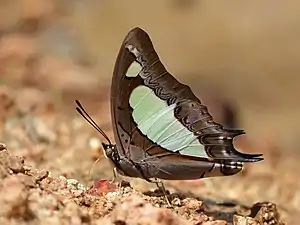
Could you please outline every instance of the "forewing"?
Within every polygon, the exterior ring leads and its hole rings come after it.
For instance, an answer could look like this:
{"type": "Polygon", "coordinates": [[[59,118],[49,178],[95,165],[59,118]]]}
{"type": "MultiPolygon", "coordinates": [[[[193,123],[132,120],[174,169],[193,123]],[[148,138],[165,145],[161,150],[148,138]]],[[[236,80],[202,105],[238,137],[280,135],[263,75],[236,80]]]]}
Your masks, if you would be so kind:
{"type": "Polygon", "coordinates": [[[227,130],[213,120],[207,109],[193,93],[189,87],[179,82],[165,69],[153,47],[150,39],[146,32],[139,28],[134,28],[126,37],[121,47],[115,67],[112,84],[111,103],[112,116],[116,137],[118,144],[122,146],[123,153],[131,158],[137,158],[142,157],[154,146],[159,146],[165,151],[184,156],[192,156],[211,161],[220,162],[231,161],[251,162],[260,160],[261,154],[244,154],[237,151],[234,147],[232,141],[234,137],[245,132],[237,130],[227,130]],[[130,150],[133,145],[139,146],[140,152],[136,152],[132,153],[130,150]],[[122,132],[127,134],[121,136],[122,132]],[[132,135],[135,133],[139,135],[132,135]]]}

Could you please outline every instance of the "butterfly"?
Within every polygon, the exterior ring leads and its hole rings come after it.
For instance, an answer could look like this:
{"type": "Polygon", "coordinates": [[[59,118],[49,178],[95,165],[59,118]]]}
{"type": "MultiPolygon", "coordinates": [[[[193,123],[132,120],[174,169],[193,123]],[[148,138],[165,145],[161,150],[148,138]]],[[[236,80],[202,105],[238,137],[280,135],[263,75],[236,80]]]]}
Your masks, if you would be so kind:
{"type": "Polygon", "coordinates": [[[102,143],[105,155],[109,158],[114,165],[117,172],[125,176],[141,178],[150,182],[154,179],[171,180],[191,180],[209,177],[233,175],[239,173],[243,168],[244,163],[263,161],[262,154],[250,154],[242,153],[235,149],[233,142],[234,137],[246,133],[242,130],[230,130],[215,122],[208,110],[194,94],[188,86],[181,83],[168,72],[160,60],[147,33],[138,26],[130,31],[123,42],[115,64],[111,87],[111,114],[113,130],[116,144],[113,144],[103,131],[86,112],[80,102],[76,100],[78,112],[96,129],[101,133],[108,143],[102,143]]]}

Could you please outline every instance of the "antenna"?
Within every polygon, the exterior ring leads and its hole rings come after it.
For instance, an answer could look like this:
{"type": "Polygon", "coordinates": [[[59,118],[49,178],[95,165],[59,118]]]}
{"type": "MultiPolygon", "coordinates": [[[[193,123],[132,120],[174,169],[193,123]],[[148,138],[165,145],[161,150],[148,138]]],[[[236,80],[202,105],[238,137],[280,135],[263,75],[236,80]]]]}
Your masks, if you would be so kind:
{"type": "Polygon", "coordinates": [[[99,127],[96,123],[86,111],[79,101],[77,100],[75,100],[75,101],[77,105],[76,109],[79,114],[93,127],[108,141],[109,145],[113,145],[112,144],[110,140],[103,130],[99,127]]]}

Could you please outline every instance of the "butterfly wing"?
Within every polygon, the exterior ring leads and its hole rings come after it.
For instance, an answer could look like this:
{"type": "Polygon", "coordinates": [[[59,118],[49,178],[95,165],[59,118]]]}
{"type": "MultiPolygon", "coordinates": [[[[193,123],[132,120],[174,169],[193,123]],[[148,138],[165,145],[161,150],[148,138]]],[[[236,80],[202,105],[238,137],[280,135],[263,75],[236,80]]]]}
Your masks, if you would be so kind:
{"type": "MultiPolygon", "coordinates": [[[[203,173],[214,175],[214,171],[219,171],[221,175],[236,173],[242,169],[241,162],[250,162],[259,161],[261,154],[246,154],[238,152],[234,147],[232,141],[235,136],[245,133],[239,130],[227,130],[213,120],[207,109],[193,93],[189,87],[179,82],[166,70],[155,51],[150,39],[146,32],[139,28],[134,28],[126,37],[121,47],[116,63],[112,80],[111,97],[111,109],[114,131],[120,154],[143,168],[143,172],[149,176],[159,173],[161,178],[166,179],[180,178],[176,171],[183,169],[190,172],[194,169],[198,172],[197,179],[203,173]],[[230,173],[228,167],[232,169],[230,173]],[[162,175],[164,170],[166,175],[162,175]]],[[[185,174],[181,177],[190,177],[185,174]]]]}

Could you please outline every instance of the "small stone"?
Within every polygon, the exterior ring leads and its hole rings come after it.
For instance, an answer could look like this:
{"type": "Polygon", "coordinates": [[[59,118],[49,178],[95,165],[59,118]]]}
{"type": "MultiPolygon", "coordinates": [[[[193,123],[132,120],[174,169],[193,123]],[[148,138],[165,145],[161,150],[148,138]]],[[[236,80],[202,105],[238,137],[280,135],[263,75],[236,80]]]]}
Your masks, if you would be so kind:
{"type": "Polygon", "coordinates": [[[130,187],[125,187],[123,190],[124,193],[128,193],[132,191],[132,188],[130,187]]]}
{"type": "Polygon", "coordinates": [[[9,163],[9,168],[15,173],[20,173],[25,172],[23,165],[24,161],[25,160],[21,157],[11,157],[9,163]]]}
{"type": "Polygon", "coordinates": [[[202,202],[195,199],[189,198],[187,198],[183,200],[184,203],[186,207],[187,208],[191,210],[200,210],[202,206],[203,203],[202,202]]]}
{"type": "Polygon", "coordinates": [[[7,150],[7,146],[3,143],[0,143],[0,151],[5,150],[7,150]]]}
{"type": "Polygon", "coordinates": [[[246,217],[238,215],[234,215],[233,218],[233,225],[260,225],[256,220],[250,217],[246,217]]]}
{"type": "Polygon", "coordinates": [[[181,206],[181,200],[179,198],[175,198],[171,201],[171,205],[177,206],[181,206]]]}
{"type": "Polygon", "coordinates": [[[40,172],[39,170],[35,176],[35,180],[36,182],[40,182],[41,181],[47,177],[48,177],[49,173],[47,170],[41,170],[40,172]]]}
{"type": "Polygon", "coordinates": [[[63,181],[66,181],[68,179],[64,176],[60,176],[57,178],[63,181]]]}
{"type": "Polygon", "coordinates": [[[252,207],[251,212],[251,216],[255,216],[254,218],[261,224],[265,224],[263,223],[270,224],[282,224],[281,220],[280,222],[280,217],[279,213],[275,204],[270,202],[260,202],[262,203],[257,203],[252,207]]]}

